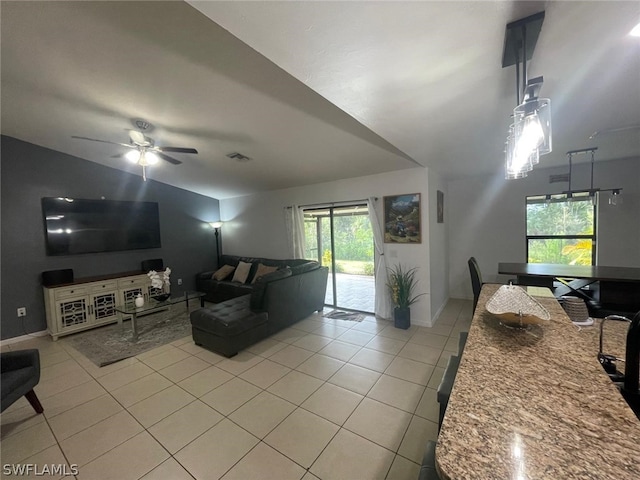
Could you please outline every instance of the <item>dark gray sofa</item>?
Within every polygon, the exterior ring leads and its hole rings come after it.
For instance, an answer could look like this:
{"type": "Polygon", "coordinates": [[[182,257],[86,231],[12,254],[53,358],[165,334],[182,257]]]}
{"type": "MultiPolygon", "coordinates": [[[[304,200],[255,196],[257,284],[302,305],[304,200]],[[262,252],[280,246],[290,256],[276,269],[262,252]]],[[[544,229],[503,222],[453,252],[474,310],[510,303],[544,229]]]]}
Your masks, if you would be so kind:
{"type": "Polygon", "coordinates": [[[320,266],[318,262],[298,259],[278,260],[259,258],[225,256],[221,257],[221,266],[235,261],[235,265],[241,260],[254,265],[248,279],[250,283],[259,263],[269,266],[279,266],[279,270],[260,277],[255,283],[241,284],[231,282],[227,280],[219,281],[211,280],[212,272],[198,274],[197,282],[200,290],[207,293],[206,299],[217,299],[219,303],[195,311],[190,314],[194,342],[199,345],[228,357],[235,355],[241,350],[262,339],[307,317],[315,311],[323,311],[328,274],[328,268],[320,266]]]}
{"type": "Polygon", "coordinates": [[[230,274],[229,277],[219,281],[212,278],[214,271],[201,272],[196,275],[196,287],[198,291],[206,293],[205,300],[214,303],[220,303],[230,299],[249,294],[253,291],[255,284],[250,283],[255,275],[259,264],[281,268],[290,267],[294,275],[302,273],[307,270],[318,268],[319,266],[318,262],[302,259],[287,259],[283,260],[227,255],[221,255],[219,263],[219,267],[226,265],[237,267],[240,261],[252,264],[247,283],[243,284],[232,281],[233,273],[230,274]]]}

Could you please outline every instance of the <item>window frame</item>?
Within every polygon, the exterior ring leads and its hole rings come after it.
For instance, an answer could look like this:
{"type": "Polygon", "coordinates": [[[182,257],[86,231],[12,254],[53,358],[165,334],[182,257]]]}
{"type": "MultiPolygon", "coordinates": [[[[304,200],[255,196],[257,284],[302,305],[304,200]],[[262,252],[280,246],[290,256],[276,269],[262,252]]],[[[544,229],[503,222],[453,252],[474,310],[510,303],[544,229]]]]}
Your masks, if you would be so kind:
{"type": "Polygon", "coordinates": [[[529,263],[529,254],[530,240],[591,240],[592,247],[591,252],[591,266],[597,265],[597,233],[598,193],[591,194],[588,190],[583,192],[573,192],[570,197],[567,193],[548,195],[550,194],[525,196],[525,254],[526,262],[529,263]],[[564,203],[568,201],[591,202],[593,213],[593,234],[589,235],[528,235],[528,205],[538,203],[564,203]]]}

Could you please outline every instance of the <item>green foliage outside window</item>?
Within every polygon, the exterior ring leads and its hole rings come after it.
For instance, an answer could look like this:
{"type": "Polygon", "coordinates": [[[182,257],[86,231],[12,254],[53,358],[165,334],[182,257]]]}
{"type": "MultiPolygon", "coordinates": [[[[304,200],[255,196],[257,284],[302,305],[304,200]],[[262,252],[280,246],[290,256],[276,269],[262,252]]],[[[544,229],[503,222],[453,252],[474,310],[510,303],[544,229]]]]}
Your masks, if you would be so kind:
{"type": "MultiPolygon", "coordinates": [[[[363,275],[373,275],[374,249],[372,229],[368,215],[359,214],[355,215],[334,216],[334,240],[336,267],[336,272],[363,275]]],[[[306,217],[304,225],[305,231],[305,258],[319,260],[324,265],[332,267],[331,244],[331,223],[329,217],[306,217]],[[318,222],[320,222],[320,238],[318,238],[318,222]],[[320,257],[317,251],[321,252],[320,257]]]]}
{"type": "Polygon", "coordinates": [[[545,263],[591,265],[593,256],[593,244],[595,240],[594,227],[594,206],[588,197],[577,198],[572,201],[565,199],[555,200],[548,202],[540,197],[529,197],[527,201],[526,220],[527,225],[528,263],[545,263]],[[554,238],[529,238],[533,236],[546,236],[554,238]],[[589,238],[567,238],[574,236],[589,236],[589,238]]]}

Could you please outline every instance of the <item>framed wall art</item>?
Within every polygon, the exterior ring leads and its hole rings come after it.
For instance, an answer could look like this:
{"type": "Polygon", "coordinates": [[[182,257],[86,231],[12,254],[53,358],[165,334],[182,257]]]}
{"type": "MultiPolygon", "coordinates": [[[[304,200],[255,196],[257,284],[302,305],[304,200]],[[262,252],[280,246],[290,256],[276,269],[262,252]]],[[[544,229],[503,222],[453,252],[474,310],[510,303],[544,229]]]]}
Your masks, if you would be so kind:
{"type": "Polygon", "coordinates": [[[444,223],[444,194],[443,192],[438,190],[437,193],[437,223],[444,223]]]}
{"type": "Polygon", "coordinates": [[[393,243],[416,244],[421,243],[421,202],[419,193],[405,194],[384,197],[384,239],[385,243],[393,243]]]}

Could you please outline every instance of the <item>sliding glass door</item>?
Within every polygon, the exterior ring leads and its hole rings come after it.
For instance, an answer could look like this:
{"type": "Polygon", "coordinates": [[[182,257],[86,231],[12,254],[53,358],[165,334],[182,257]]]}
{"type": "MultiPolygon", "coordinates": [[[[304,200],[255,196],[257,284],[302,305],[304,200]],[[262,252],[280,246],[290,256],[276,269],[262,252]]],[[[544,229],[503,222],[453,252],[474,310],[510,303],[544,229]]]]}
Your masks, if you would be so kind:
{"type": "Polygon", "coordinates": [[[316,260],[329,267],[330,271],[325,303],[335,308],[373,312],[375,307],[374,256],[374,246],[373,235],[366,203],[345,206],[304,209],[306,258],[316,260]]]}

